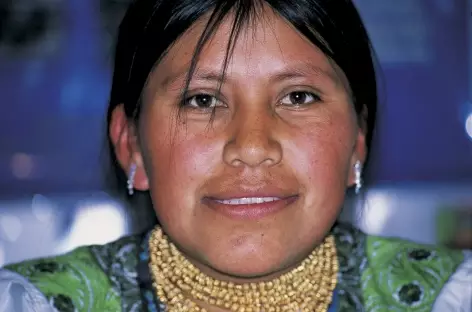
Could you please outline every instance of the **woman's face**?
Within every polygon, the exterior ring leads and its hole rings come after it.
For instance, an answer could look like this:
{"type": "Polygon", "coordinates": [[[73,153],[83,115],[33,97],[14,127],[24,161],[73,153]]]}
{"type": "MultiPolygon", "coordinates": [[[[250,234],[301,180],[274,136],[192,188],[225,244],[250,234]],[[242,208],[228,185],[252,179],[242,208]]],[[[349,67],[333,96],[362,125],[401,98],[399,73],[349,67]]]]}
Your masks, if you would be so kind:
{"type": "Polygon", "coordinates": [[[202,51],[183,108],[179,112],[180,98],[197,40],[205,24],[198,23],[180,38],[154,70],[144,91],[144,100],[138,130],[138,139],[131,152],[138,165],[136,187],[150,191],[155,211],[165,232],[190,260],[208,274],[238,277],[261,277],[280,273],[299,263],[325,236],[333,224],[342,206],[346,188],[353,182],[353,164],[365,157],[364,137],[358,126],[357,119],[343,75],[322,52],[303,37],[281,18],[268,12],[256,23],[249,23],[237,39],[223,79],[222,72],[232,20],[227,19],[202,51]]]}

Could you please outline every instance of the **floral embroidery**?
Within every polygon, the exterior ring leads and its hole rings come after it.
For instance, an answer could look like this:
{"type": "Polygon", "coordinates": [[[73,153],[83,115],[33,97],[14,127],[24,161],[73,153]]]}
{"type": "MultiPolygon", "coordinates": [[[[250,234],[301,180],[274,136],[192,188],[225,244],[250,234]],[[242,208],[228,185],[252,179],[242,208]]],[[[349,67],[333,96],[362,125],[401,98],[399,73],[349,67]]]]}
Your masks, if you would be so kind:
{"type": "MultiPolygon", "coordinates": [[[[337,312],[363,311],[367,312],[384,311],[429,311],[443,286],[464,258],[461,252],[424,246],[400,240],[368,236],[351,226],[344,224],[337,224],[332,231],[336,238],[340,268],[338,279],[336,305],[337,312]]],[[[146,310],[150,312],[165,312],[165,306],[155,297],[148,272],[147,235],[128,236],[107,245],[84,247],[62,256],[26,262],[6,267],[25,276],[39,289],[60,312],[92,311],[111,312],[136,312],[146,310]],[[139,279],[143,274],[148,280],[144,283],[139,279]]]]}

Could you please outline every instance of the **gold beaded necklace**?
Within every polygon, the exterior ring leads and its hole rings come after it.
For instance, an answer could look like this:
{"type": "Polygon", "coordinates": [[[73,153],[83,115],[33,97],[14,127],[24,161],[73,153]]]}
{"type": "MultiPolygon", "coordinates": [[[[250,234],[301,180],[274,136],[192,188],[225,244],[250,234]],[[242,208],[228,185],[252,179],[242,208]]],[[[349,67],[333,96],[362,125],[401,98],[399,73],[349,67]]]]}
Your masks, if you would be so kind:
{"type": "Polygon", "coordinates": [[[330,235],[296,268],[269,282],[238,284],[216,280],[202,273],[179,252],[175,245],[170,242],[160,227],[156,227],[153,231],[149,240],[150,262],[150,269],[153,279],[153,286],[160,301],[166,305],[167,312],[204,311],[196,302],[202,302],[223,309],[236,312],[280,312],[284,311],[299,312],[327,312],[337,280],[338,263],[334,238],[330,235]]]}

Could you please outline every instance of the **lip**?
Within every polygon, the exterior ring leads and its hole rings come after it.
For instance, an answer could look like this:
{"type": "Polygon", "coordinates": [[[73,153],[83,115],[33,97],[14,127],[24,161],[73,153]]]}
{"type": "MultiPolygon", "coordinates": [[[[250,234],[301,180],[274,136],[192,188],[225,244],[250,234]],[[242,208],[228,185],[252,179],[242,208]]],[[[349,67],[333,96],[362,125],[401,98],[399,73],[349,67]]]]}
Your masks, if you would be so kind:
{"type": "Polygon", "coordinates": [[[206,206],[215,211],[233,219],[260,219],[280,211],[288,207],[298,200],[299,196],[297,195],[284,196],[276,195],[246,194],[242,194],[237,196],[226,197],[223,199],[212,197],[205,197],[202,201],[206,206]],[[265,198],[270,197],[279,199],[267,202],[246,204],[226,204],[220,201],[228,199],[253,198],[265,198]]]}

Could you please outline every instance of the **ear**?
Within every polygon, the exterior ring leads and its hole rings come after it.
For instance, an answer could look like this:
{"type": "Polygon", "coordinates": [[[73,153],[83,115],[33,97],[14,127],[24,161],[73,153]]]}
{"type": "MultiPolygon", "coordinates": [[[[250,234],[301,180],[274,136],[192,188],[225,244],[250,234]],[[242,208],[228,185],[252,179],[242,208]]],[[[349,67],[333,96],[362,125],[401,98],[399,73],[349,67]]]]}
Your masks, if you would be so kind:
{"type": "Polygon", "coordinates": [[[356,162],[360,162],[363,166],[365,162],[367,154],[366,136],[367,126],[367,118],[368,116],[367,109],[364,105],[363,111],[358,118],[358,124],[356,137],[353,152],[351,157],[349,173],[348,182],[348,187],[354,186],[355,182],[355,169],[354,169],[356,162]]]}
{"type": "Polygon", "coordinates": [[[121,167],[127,175],[129,174],[132,164],[137,164],[136,173],[134,179],[134,185],[135,189],[143,191],[148,190],[149,187],[148,178],[145,171],[143,163],[142,156],[137,135],[137,130],[134,122],[128,119],[125,113],[123,104],[120,104],[113,110],[109,126],[109,135],[114,148],[114,152],[121,167]]]}

